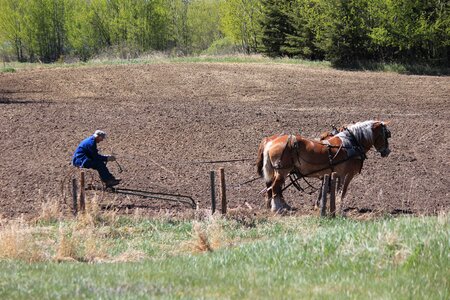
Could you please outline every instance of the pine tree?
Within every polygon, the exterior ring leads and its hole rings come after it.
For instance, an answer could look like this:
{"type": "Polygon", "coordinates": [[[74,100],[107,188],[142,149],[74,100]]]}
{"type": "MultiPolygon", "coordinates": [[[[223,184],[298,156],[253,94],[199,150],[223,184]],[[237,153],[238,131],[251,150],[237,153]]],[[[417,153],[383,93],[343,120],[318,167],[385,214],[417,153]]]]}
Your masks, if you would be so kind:
{"type": "Polygon", "coordinates": [[[333,22],[329,32],[330,42],[330,47],[328,50],[327,57],[335,66],[347,66],[359,61],[370,59],[371,41],[369,35],[370,31],[366,23],[369,19],[367,5],[367,0],[339,0],[331,13],[333,22]]]}
{"type": "Polygon", "coordinates": [[[308,19],[311,1],[305,0],[297,0],[291,2],[287,8],[286,13],[290,27],[292,31],[286,34],[286,38],[284,44],[281,48],[282,52],[286,52],[289,57],[298,57],[308,59],[323,59],[323,55],[319,49],[315,46],[315,35],[308,19]]]}
{"type": "Polygon", "coordinates": [[[267,0],[262,0],[263,8],[262,10],[263,16],[261,23],[262,31],[262,43],[261,52],[271,57],[279,57],[288,55],[284,48],[287,36],[293,33],[293,29],[289,22],[288,17],[284,10],[287,1],[267,0]]]}

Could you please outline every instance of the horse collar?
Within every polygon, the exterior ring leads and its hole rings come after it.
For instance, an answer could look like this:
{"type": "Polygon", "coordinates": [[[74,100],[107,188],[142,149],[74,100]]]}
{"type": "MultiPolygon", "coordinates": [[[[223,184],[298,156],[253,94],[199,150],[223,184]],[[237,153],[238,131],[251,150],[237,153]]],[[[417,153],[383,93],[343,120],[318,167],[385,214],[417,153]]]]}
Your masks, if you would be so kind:
{"type": "MultiPolygon", "coordinates": [[[[349,156],[353,156],[360,155],[362,160],[368,159],[365,153],[364,148],[360,143],[352,132],[346,127],[345,128],[346,132],[348,133],[350,142],[352,145],[356,153],[357,154],[347,155],[349,156]]],[[[348,150],[347,151],[348,153],[348,150]]]]}

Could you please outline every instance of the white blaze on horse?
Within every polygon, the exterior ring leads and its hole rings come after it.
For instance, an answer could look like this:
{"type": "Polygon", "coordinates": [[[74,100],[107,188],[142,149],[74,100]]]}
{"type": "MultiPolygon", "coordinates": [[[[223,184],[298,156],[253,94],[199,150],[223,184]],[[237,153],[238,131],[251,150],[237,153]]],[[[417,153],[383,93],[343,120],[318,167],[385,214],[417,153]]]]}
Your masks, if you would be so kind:
{"type": "Polygon", "coordinates": [[[282,192],[285,179],[291,172],[295,172],[301,177],[309,177],[322,178],[326,174],[337,173],[339,183],[338,188],[341,200],[345,197],[349,183],[356,174],[360,173],[368,151],[373,147],[385,158],[390,154],[388,139],[391,135],[386,122],[370,120],[350,125],[334,136],[329,136],[320,141],[311,140],[298,135],[287,135],[273,136],[263,139],[258,150],[257,170],[259,175],[264,177],[266,184],[266,197],[270,204],[272,211],[279,211],[290,208],[283,199],[282,192]]]}

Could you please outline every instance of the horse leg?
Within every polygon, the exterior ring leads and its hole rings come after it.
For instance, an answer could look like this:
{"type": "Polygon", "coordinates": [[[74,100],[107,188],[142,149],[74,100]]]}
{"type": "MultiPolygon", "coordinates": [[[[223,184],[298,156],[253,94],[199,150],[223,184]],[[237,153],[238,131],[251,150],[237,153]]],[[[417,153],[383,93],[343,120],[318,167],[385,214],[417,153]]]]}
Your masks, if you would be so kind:
{"type": "Polygon", "coordinates": [[[267,190],[265,197],[266,208],[269,209],[271,209],[271,201],[273,193],[272,190],[272,182],[266,182],[266,186],[267,190]]]}
{"type": "Polygon", "coordinates": [[[292,207],[288,204],[287,203],[284,198],[285,197],[281,196],[281,202],[284,209],[288,210],[292,210],[292,207]]]}
{"type": "Polygon", "coordinates": [[[354,175],[350,173],[347,173],[344,177],[343,181],[342,179],[341,181],[341,177],[338,184],[338,187],[342,187],[342,188],[339,192],[339,199],[338,197],[340,204],[340,211],[341,215],[344,215],[344,198],[346,195],[348,188],[349,184],[351,181],[354,175]]]}
{"type": "Polygon", "coordinates": [[[271,203],[271,210],[274,212],[279,212],[284,209],[288,208],[288,206],[284,200],[282,194],[282,188],[284,181],[283,175],[277,174],[273,182],[272,187],[272,195],[273,195],[271,203]]]}
{"type": "Polygon", "coordinates": [[[277,174],[277,175],[272,186],[273,195],[272,200],[271,207],[272,211],[277,212],[279,212],[284,209],[289,210],[293,209],[288,205],[284,199],[283,194],[283,190],[284,178],[281,174],[277,174]]]}
{"type": "Polygon", "coordinates": [[[315,210],[319,209],[320,205],[320,203],[322,196],[322,188],[319,189],[318,198],[317,197],[316,201],[314,205],[314,209],[317,209],[315,210]]]}

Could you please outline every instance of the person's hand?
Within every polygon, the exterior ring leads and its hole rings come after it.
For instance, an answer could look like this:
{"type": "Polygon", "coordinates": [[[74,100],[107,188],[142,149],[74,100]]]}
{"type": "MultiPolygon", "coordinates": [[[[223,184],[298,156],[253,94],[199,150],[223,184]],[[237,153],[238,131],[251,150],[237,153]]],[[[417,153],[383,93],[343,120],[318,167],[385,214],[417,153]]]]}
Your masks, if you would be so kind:
{"type": "Polygon", "coordinates": [[[116,161],[116,160],[115,156],[111,155],[112,156],[108,156],[107,159],[108,162],[116,161]]]}

